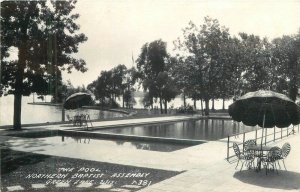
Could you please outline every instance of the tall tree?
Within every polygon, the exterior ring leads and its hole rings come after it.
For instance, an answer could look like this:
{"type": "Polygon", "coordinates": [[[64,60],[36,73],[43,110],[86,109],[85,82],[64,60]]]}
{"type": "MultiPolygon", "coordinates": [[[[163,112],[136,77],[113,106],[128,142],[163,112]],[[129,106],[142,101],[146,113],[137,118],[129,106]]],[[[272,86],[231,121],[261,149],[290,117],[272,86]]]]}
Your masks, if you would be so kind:
{"type": "Polygon", "coordinates": [[[133,93],[135,90],[134,86],[137,80],[138,73],[134,67],[127,69],[125,74],[123,78],[122,88],[123,96],[123,108],[125,103],[127,107],[131,106],[136,102],[134,98],[134,94],[133,93]]]}
{"type": "MultiPolygon", "coordinates": [[[[68,0],[66,1],[5,1],[1,2],[1,63],[2,75],[1,79],[2,89],[9,90],[14,96],[14,129],[21,129],[21,107],[22,95],[27,95],[36,90],[34,85],[38,82],[43,82],[49,84],[51,78],[58,78],[61,70],[66,70],[70,73],[73,68],[82,72],[87,70],[84,60],[74,58],[74,53],[78,53],[78,45],[86,41],[87,37],[83,34],[76,33],[80,28],[74,21],[80,16],[71,12],[75,8],[76,0],[68,0]],[[9,55],[11,48],[16,48],[18,51],[18,60],[13,62],[3,62],[9,55]]],[[[58,79],[54,81],[57,85],[58,79]]],[[[41,87],[47,89],[46,85],[41,87]]]]}
{"type": "Polygon", "coordinates": [[[171,100],[175,98],[178,93],[174,79],[168,73],[164,71],[165,72],[160,72],[157,77],[156,82],[158,93],[159,99],[160,97],[161,104],[164,104],[165,113],[167,113],[167,105],[171,100]]]}
{"type": "Polygon", "coordinates": [[[195,69],[193,73],[198,73],[193,77],[198,78],[201,94],[205,102],[205,114],[208,115],[209,113],[209,99],[215,99],[217,95],[217,87],[221,80],[222,57],[221,50],[222,44],[228,40],[229,36],[228,29],[220,26],[218,20],[205,17],[204,20],[205,20],[204,24],[199,27],[197,27],[194,23],[190,22],[188,26],[183,30],[183,34],[184,38],[183,41],[178,40],[177,47],[178,49],[182,49],[188,52],[190,57],[193,58],[194,69],[195,69]]]}
{"type": "Polygon", "coordinates": [[[118,97],[124,93],[125,88],[126,88],[124,84],[126,72],[127,72],[127,67],[125,65],[121,64],[120,64],[112,69],[111,68],[112,74],[112,85],[113,97],[115,101],[117,96],[118,97]]]}
{"type": "Polygon", "coordinates": [[[272,63],[276,70],[274,73],[276,76],[277,83],[274,88],[278,91],[289,95],[290,98],[295,101],[298,94],[298,90],[300,87],[300,76],[299,78],[300,70],[300,34],[297,36],[284,36],[281,38],[277,38],[273,40],[272,55],[272,63]]]}
{"type": "Polygon", "coordinates": [[[92,90],[90,91],[94,90],[94,92],[96,99],[99,99],[102,105],[103,108],[105,104],[105,98],[109,98],[110,102],[112,99],[112,97],[114,93],[112,76],[112,72],[111,70],[109,71],[102,71],[100,77],[99,75],[98,79],[88,86],[88,89],[92,90]]]}
{"type": "Polygon", "coordinates": [[[222,108],[225,109],[225,99],[227,99],[235,97],[241,93],[239,93],[242,81],[241,80],[241,75],[244,69],[243,70],[243,65],[241,65],[241,56],[244,54],[241,54],[241,47],[242,47],[239,39],[235,37],[230,37],[227,41],[222,44],[221,45],[221,59],[220,78],[219,76],[220,81],[217,86],[218,94],[217,94],[219,99],[220,97],[223,101],[223,105],[222,108]]]}
{"type": "Polygon", "coordinates": [[[272,70],[270,48],[270,44],[266,38],[262,39],[258,36],[253,35],[249,35],[245,33],[240,33],[242,47],[241,48],[242,52],[241,53],[242,56],[241,63],[244,69],[242,76],[243,82],[243,92],[255,91],[261,89],[270,89],[270,75],[272,74],[272,70]]]}
{"type": "MultiPolygon", "coordinates": [[[[162,103],[163,105],[163,103],[161,95],[161,89],[160,91],[161,85],[157,82],[158,75],[166,70],[166,65],[168,57],[167,51],[166,48],[166,43],[161,40],[157,40],[150,43],[147,43],[142,47],[141,52],[137,60],[137,68],[140,74],[140,77],[143,83],[143,88],[149,92],[148,96],[149,96],[152,101],[154,97],[155,98],[159,98],[160,102],[160,105],[161,113],[163,113],[162,103]]],[[[154,102],[149,102],[152,103],[154,102]]]]}

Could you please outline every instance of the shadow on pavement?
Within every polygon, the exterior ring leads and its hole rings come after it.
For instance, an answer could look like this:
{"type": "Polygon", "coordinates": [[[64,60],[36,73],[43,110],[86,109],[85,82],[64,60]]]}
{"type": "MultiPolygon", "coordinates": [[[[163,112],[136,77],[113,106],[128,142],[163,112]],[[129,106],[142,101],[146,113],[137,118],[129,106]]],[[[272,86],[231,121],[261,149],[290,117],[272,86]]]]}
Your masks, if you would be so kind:
{"type": "Polygon", "coordinates": [[[278,171],[278,175],[275,171],[268,172],[267,176],[264,168],[263,170],[259,172],[255,172],[254,170],[245,170],[240,172],[236,172],[233,176],[235,178],[245,183],[255,185],[266,188],[283,189],[289,190],[300,189],[300,173],[296,172],[281,170],[278,171]]]}
{"type": "Polygon", "coordinates": [[[14,151],[10,149],[6,148],[0,150],[1,158],[1,179],[3,175],[8,174],[26,165],[33,165],[43,161],[50,157],[43,155],[37,155],[30,153],[20,152],[14,151]]]}

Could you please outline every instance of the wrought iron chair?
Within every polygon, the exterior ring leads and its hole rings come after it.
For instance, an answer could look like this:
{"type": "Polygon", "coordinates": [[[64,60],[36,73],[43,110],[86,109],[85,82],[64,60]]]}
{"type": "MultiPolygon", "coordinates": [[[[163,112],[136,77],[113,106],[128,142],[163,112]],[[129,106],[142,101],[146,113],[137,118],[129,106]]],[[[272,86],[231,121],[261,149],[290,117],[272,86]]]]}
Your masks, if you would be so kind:
{"type": "Polygon", "coordinates": [[[244,142],[244,149],[243,147],[244,151],[245,153],[249,148],[249,147],[257,145],[256,144],[256,140],[254,139],[250,139],[252,140],[248,140],[244,142]]]}
{"type": "MultiPolygon", "coordinates": [[[[288,143],[286,143],[282,146],[281,151],[281,155],[279,159],[280,160],[282,160],[285,170],[287,170],[285,164],[284,160],[289,154],[291,149],[291,145],[288,143]]],[[[279,162],[278,163],[279,165],[279,162]]]]}
{"type": "Polygon", "coordinates": [[[244,163],[246,163],[246,165],[248,168],[252,168],[250,167],[253,166],[254,159],[254,155],[251,153],[249,153],[245,151],[246,152],[241,152],[238,145],[236,144],[238,143],[233,143],[233,149],[238,159],[237,166],[236,164],[235,170],[238,166],[240,161],[242,162],[242,165],[240,171],[242,170],[244,163]]]}
{"type": "Polygon", "coordinates": [[[272,147],[266,156],[267,157],[265,157],[261,159],[265,168],[266,168],[266,176],[269,170],[271,170],[271,166],[270,168],[271,165],[273,170],[276,170],[277,174],[278,174],[278,168],[277,170],[276,164],[280,158],[281,156],[281,149],[278,147],[272,147]]]}

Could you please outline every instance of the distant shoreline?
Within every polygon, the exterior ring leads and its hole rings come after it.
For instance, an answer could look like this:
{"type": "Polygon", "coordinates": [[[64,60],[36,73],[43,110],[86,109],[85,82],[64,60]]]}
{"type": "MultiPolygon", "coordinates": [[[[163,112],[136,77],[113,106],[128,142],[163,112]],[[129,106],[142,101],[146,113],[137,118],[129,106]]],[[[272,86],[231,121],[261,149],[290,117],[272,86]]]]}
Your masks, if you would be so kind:
{"type": "Polygon", "coordinates": [[[62,104],[61,103],[57,103],[45,102],[36,102],[32,103],[34,102],[30,102],[26,104],[35,105],[40,105],[55,106],[62,106],[62,104]]]}
{"type": "MultiPolygon", "coordinates": [[[[86,109],[90,109],[99,110],[106,111],[117,112],[129,115],[131,113],[125,110],[117,109],[101,108],[98,106],[83,106],[82,108],[86,109]]],[[[62,103],[58,103],[44,102],[30,102],[26,104],[35,105],[39,105],[54,106],[62,106],[62,103]]]]}

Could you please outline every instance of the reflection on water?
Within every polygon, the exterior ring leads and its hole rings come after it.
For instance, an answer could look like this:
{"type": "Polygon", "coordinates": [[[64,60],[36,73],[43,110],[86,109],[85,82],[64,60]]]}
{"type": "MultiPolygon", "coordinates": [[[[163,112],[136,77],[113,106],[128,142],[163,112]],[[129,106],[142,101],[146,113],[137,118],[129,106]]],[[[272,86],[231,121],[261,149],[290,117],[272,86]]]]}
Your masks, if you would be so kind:
{"type": "MultiPolygon", "coordinates": [[[[62,110],[61,106],[56,106],[34,105],[27,104],[32,102],[32,97],[22,97],[22,103],[21,120],[23,124],[35,123],[56,122],[62,120],[62,110]]],[[[4,96],[0,97],[0,125],[13,125],[13,104],[14,98],[10,95],[8,96],[4,96]]],[[[79,109],[77,110],[66,110],[65,115],[74,116],[76,113],[89,114],[91,119],[104,119],[118,117],[123,117],[124,114],[114,112],[86,109],[79,109]]]]}
{"type": "Polygon", "coordinates": [[[169,152],[177,150],[191,146],[192,145],[178,144],[157,143],[151,142],[127,141],[125,140],[117,140],[95,139],[90,139],[90,138],[74,136],[75,137],[65,136],[53,136],[55,137],[50,137],[44,138],[48,141],[47,142],[51,143],[56,146],[54,147],[58,149],[61,145],[65,147],[69,145],[73,146],[74,149],[78,148],[79,149],[87,145],[89,150],[106,149],[113,150],[118,149],[118,150],[122,149],[126,150],[130,149],[131,150],[149,150],[154,151],[169,152]]]}
{"type": "Polygon", "coordinates": [[[129,127],[99,130],[96,132],[101,132],[121,134],[142,136],[161,137],[171,138],[188,139],[211,140],[216,140],[227,137],[229,135],[251,131],[255,130],[255,127],[251,127],[229,120],[202,119],[204,120],[192,120],[180,122],[160,124],[156,125],[150,125],[129,127]]]}

